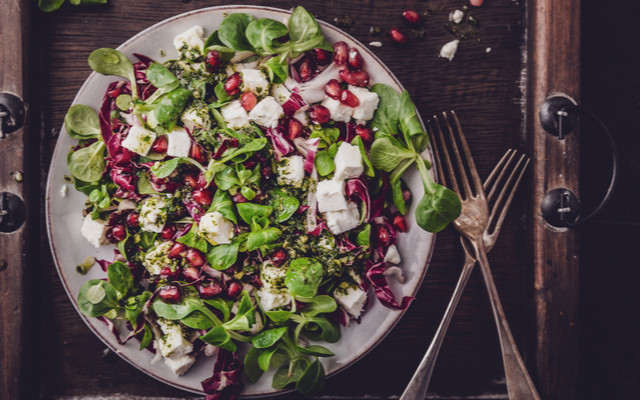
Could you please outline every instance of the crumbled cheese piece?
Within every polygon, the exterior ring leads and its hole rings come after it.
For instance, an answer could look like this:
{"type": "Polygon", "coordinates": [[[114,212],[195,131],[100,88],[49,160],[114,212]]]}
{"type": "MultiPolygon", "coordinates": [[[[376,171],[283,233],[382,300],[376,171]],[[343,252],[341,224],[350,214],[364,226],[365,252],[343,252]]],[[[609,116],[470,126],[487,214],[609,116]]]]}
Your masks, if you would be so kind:
{"type": "Polygon", "coordinates": [[[242,80],[242,91],[245,92],[250,91],[259,96],[260,96],[268,92],[269,88],[269,82],[263,72],[257,69],[246,68],[241,70],[242,80]]]}
{"type": "Polygon", "coordinates": [[[277,127],[279,118],[283,115],[283,108],[273,97],[267,96],[257,104],[249,113],[249,120],[266,127],[277,127]]]}
{"type": "Polygon", "coordinates": [[[121,145],[129,150],[142,156],[146,156],[150,150],[156,138],[156,133],[146,129],[139,125],[135,125],[130,128],[126,138],[122,141],[121,145]]]}
{"type": "Polygon", "coordinates": [[[223,119],[226,121],[229,128],[234,129],[240,128],[250,124],[249,117],[246,111],[242,106],[240,100],[235,100],[220,109],[223,119]]]}
{"type": "Polygon", "coordinates": [[[291,296],[286,288],[284,282],[286,275],[286,268],[278,267],[265,262],[261,267],[260,279],[263,285],[257,292],[258,297],[262,308],[266,311],[282,307],[289,304],[291,301],[291,296]]]}
{"type": "Polygon", "coordinates": [[[492,50],[492,48],[491,47],[487,47],[485,50],[486,53],[490,53],[492,50]]]}
{"type": "Polygon", "coordinates": [[[454,23],[458,24],[461,22],[464,15],[464,12],[458,9],[450,13],[449,18],[450,21],[454,23]]]}
{"type": "Polygon", "coordinates": [[[195,361],[195,357],[189,355],[193,350],[193,345],[185,337],[185,333],[179,324],[162,318],[158,318],[157,322],[163,332],[163,336],[156,342],[157,348],[165,359],[165,364],[177,375],[182,375],[192,366],[195,361]]]}
{"type": "Polygon", "coordinates": [[[234,235],[233,227],[234,228],[233,223],[227,219],[219,212],[215,211],[204,215],[200,220],[199,225],[199,233],[208,241],[213,245],[230,243],[234,235]]]}
{"type": "Polygon", "coordinates": [[[318,203],[318,211],[323,212],[346,210],[347,208],[347,202],[344,196],[344,181],[337,179],[335,180],[326,180],[318,182],[316,190],[316,196],[318,203]]]}
{"type": "Polygon", "coordinates": [[[85,217],[81,226],[80,232],[93,246],[98,247],[108,242],[105,236],[106,228],[106,222],[98,220],[93,220],[90,214],[85,217]]]}
{"type": "Polygon", "coordinates": [[[352,285],[345,288],[340,286],[334,290],[333,294],[336,301],[341,306],[351,315],[355,318],[358,318],[362,312],[367,299],[367,294],[359,287],[355,285],[352,285]]]}
{"type": "Polygon", "coordinates": [[[188,49],[192,50],[196,50],[202,53],[205,41],[204,38],[204,30],[202,26],[195,25],[186,31],[174,37],[173,42],[175,48],[179,51],[186,45],[188,49]]]}
{"type": "Polygon", "coordinates": [[[459,42],[461,42],[457,39],[455,39],[445,44],[441,49],[440,53],[440,57],[448,59],[450,61],[453,59],[457,51],[459,42]]]}
{"type": "Polygon", "coordinates": [[[348,122],[351,120],[352,115],[354,111],[354,108],[344,105],[338,100],[328,97],[326,97],[321,104],[329,110],[331,118],[335,121],[348,122]]]}
{"type": "Polygon", "coordinates": [[[401,257],[396,246],[396,245],[391,244],[388,249],[384,258],[384,262],[389,262],[393,264],[399,264],[402,262],[401,257]]]}
{"type": "Polygon", "coordinates": [[[140,226],[142,230],[152,232],[161,233],[167,220],[167,211],[166,209],[167,205],[164,199],[158,196],[150,196],[142,202],[142,206],[140,210],[140,226]]]}
{"type": "Polygon", "coordinates": [[[382,42],[378,41],[373,41],[369,43],[369,46],[374,47],[382,47],[382,42]]]}
{"type": "Polygon", "coordinates": [[[363,161],[359,147],[350,144],[346,142],[342,142],[338,149],[334,159],[336,168],[335,171],[335,175],[336,179],[344,179],[357,178],[364,172],[363,161]]]}
{"type": "Polygon", "coordinates": [[[304,167],[304,158],[300,156],[293,156],[289,157],[282,157],[280,162],[277,167],[277,174],[278,172],[277,183],[280,185],[291,185],[295,187],[300,187],[303,182],[305,174],[304,167]]]}
{"type": "Polygon", "coordinates": [[[324,214],[327,225],[330,231],[335,235],[348,231],[357,227],[360,225],[360,217],[357,203],[351,202],[347,202],[347,208],[343,210],[327,212],[324,214]]]}
{"type": "Polygon", "coordinates": [[[152,248],[146,253],[144,260],[142,263],[147,271],[152,275],[159,275],[164,267],[171,266],[175,267],[177,262],[175,260],[171,260],[168,256],[169,251],[174,244],[170,241],[163,242],[152,248]]]}
{"type": "Polygon", "coordinates": [[[211,120],[207,107],[200,109],[194,107],[190,107],[182,113],[181,119],[185,128],[192,132],[196,129],[210,130],[211,125],[211,120]]]}
{"type": "Polygon", "coordinates": [[[359,121],[359,123],[363,123],[373,118],[374,114],[379,102],[379,98],[378,93],[372,92],[365,88],[349,85],[349,91],[351,92],[357,97],[360,103],[358,106],[353,109],[353,118],[359,121]]]}
{"type": "Polygon", "coordinates": [[[173,356],[164,359],[167,366],[172,372],[178,376],[182,375],[187,372],[196,361],[196,357],[188,355],[178,356],[173,355],[173,356]]]}
{"type": "Polygon", "coordinates": [[[167,155],[175,157],[185,157],[189,156],[190,151],[192,144],[190,136],[184,128],[175,128],[174,130],[168,133],[168,140],[167,155]]]}
{"type": "Polygon", "coordinates": [[[284,84],[274,84],[271,88],[271,94],[280,105],[284,104],[289,98],[291,94],[291,92],[286,88],[284,84]]]}

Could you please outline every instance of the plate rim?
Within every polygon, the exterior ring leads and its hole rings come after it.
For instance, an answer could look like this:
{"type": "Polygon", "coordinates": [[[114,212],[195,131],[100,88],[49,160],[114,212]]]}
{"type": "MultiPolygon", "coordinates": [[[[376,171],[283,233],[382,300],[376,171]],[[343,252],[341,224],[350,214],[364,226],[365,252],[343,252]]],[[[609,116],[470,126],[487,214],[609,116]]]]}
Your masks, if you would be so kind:
{"type": "MultiPolygon", "coordinates": [[[[45,194],[45,213],[47,238],[57,274],[63,284],[64,289],[72,304],[83,321],[96,337],[111,350],[128,363],[145,374],[164,384],[192,393],[200,395],[205,394],[202,389],[195,389],[166,379],[154,373],[152,368],[145,368],[121,352],[106,339],[92,324],[89,317],[85,316],[80,310],[62,269],[56,248],[54,244],[51,223],[51,206],[53,195],[52,166],[62,150],[61,135],[56,140],[56,144],[49,165],[45,194]]],[[[255,5],[220,5],[200,8],[175,15],[155,23],[135,34],[119,45],[116,49],[123,51],[141,36],[145,35],[163,25],[199,14],[210,12],[222,12],[226,10],[234,12],[269,11],[283,14],[283,16],[290,15],[292,11],[276,7],[255,5]]],[[[357,39],[345,31],[323,20],[315,18],[319,25],[324,29],[330,30],[354,42],[378,64],[401,90],[406,90],[397,77],[383,61],[370,49],[357,39]]],[[[380,344],[387,337],[400,321],[407,311],[408,307],[404,310],[396,310],[397,314],[386,331],[377,340],[348,363],[344,364],[327,374],[327,378],[332,377],[358,362],[380,344]]],[[[414,289],[409,295],[415,298],[423,283],[433,255],[437,234],[430,234],[429,250],[414,289]]],[[[278,390],[274,391],[248,394],[241,393],[241,398],[255,398],[292,393],[293,389],[278,390]]],[[[70,105],[75,104],[80,94],[94,77],[97,73],[92,71],[77,91],[70,105]]],[[[433,178],[437,179],[435,163],[430,171],[433,178]]],[[[428,146],[425,151],[433,159],[432,147],[428,146]]],[[[416,109],[421,125],[425,128],[424,120],[416,109]]]]}

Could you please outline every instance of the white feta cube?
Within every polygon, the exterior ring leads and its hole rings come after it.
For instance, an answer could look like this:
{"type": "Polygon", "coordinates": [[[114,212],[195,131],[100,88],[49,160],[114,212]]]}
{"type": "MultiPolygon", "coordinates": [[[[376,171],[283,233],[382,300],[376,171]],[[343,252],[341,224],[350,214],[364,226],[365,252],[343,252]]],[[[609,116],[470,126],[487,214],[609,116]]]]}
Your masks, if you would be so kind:
{"type": "Polygon", "coordinates": [[[289,305],[291,301],[291,295],[285,292],[281,293],[275,293],[265,289],[261,288],[256,292],[263,310],[268,311],[289,305]]]}
{"type": "Polygon", "coordinates": [[[219,212],[215,211],[204,215],[200,220],[198,229],[200,234],[213,245],[230,243],[234,235],[233,231],[234,227],[233,223],[227,219],[219,212]]]}
{"type": "Polygon", "coordinates": [[[282,157],[277,167],[277,174],[278,172],[277,183],[280,185],[291,185],[295,187],[300,187],[303,182],[305,174],[304,167],[304,158],[300,156],[292,156],[290,157],[282,157]]]}
{"type": "Polygon", "coordinates": [[[242,80],[242,91],[245,92],[250,91],[259,96],[263,95],[269,91],[269,82],[267,78],[264,73],[257,69],[246,68],[241,70],[242,80]]]}
{"type": "Polygon", "coordinates": [[[347,201],[344,196],[344,181],[337,179],[335,180],[326,180],[318,182],[316,190],[316,196],[318,203],[318,211],[323,212],[346,210],[347,208],[347,201]]]}
{"type": "Polygon", "coordinates": [[[283,115],[283,108],[273,97],[267,96],[256,105],[249,113],[249,120],[254,122],[259,125],[267,127],[277,127],[279,118],[283,115]]]}
{"type": "Polygon", "coordinates": [[[163,334],[158,343],[158,349],[165,358],[173,355],[178,356],[187,355],[193,351],[193,346],[191,342],[186,339],[186,334],[182,328],[178,323],[162,318],[158,318],[157,323],[160,327],[163,333],[163,334]]]}
{"type": "Polygon", "coordinates": [[[105,222],[100,220],[93,220],[90,214],[84,218],[80,231],[83,236],[96,248],[108,243],[105,234],[107,228],[105,222]]]}
{"type": "Polygon", "coordinates": [[[391,244],[389,247],[384,258],[384,262],[388,262],[394,264],[400,264],[402,261],[401,257],[396,246],[396,245],[391,244]]]}
{"type": "Polygon", "coordinates": [[[168,256],[169,251],[174,244],[170,241],[163,242],[152,248],[147,252],[142,263],[146,270],[152,275],[159,275],[164,267],[170,267],[177,268],[177,261],[170,259],[168,256]]]}
{"type": "Polygon", "coordinates": [[[334,290],[333,294],[336,301],[341,306],[351,315],[355,318],[358,318],[361,314],[367,300],[367,296],[366,292],[356,285],[352,285],[345,287],[340,286],[334,290]]]}
{"type": "Polygon", "coordinates": [[[260,277],[263,287],[258,290],[257,293],[262,308],[267,311],[282,307],[288,305],[291,301],[291,296],[286,288],[284,282],[286,275],[286,268],[278,267],[265,262],[261,267],[260,277]]]}
{"type": "Polygon", "coordinates": [[[220,109],[223,118],[227,124],[229,128],[234,129],[241,128],[250,124],[249,117],[246,111],[242,106],[240,100],[235,100],[220,109]]]}
{"type": "Polygon", "coordinates": [[[334,159],[336,168],[335,171],[335,175],[336,179],[347,179],[360,177],[364,171],[363,161],[359,146],[352,145],[346,142],[342,142],[338,149],[334,159]]]}
{"type": "Polygon", "coordinates": [[[325,220],[330,231],[335,235],[348,231],[357,227],[360,225],[360,217],[357,203],[348,202],[345,210],[327,212],[324,214],[325,220]]]}
{"type": "Polygon", "coordinates": [[[281,105],[285,103],[289,98],[291,94],[291,93],[286,87],[284,84],[274,84],[271,88],[271,94],[277,102],[281,105]]]}
{"type": "Polygon", "coordinates": [[[457,51],[459,42],[461,42],[457,39],[455,39],[445,44],[441,49],[440,53],[440,57],[448,59],[450,61],[453,59],[457,51]]]}
{"type": "Polygon", "coordinates": [[[321,104],[328,109],[330,113],[331,119],[335,121],[348,122],[350,121],[354,111],[354,108],[344,105],[338,100],[328,97],[326,97],[321,104]]]}
{"type": "Polygon", "coordinates": [[[196,357],[188,355],[181,356],[171,356],[164,359],[167,366],[172,372],[178,376],[182,375],[187,372],[190,368],[196,361],[196,357]]]}
{"type": "Polygon", "coordinates": [[[204,36],[204,30],[202,26],[195,25],[184,32],[174,37],[173,42],[175,48],[179,51],[186,45],[187,48],[191,50],[196,50],[202,53],[205,41],[204,36]]]}
{"type": "Polygon", "coordinates": [[[122,141],[121,145],[131,151],[142,156],[146,156],[150,150],[156,138],[156,133],[146,129],[139,125],[135,125],[130,128],[126,138],[122,141]]]}
{"type": "Polygon", "coordinates": [[[167,220],[167,211],[166,209],[167,205],[163,197],[155,196],[151,196],[143,201],[140,211],[140,226],[142,230],[152,232],[161,233],[167,220]]]}
{"type": "Polygon", "coordinates": [[[187,132],[185,128],[177,128],[172,131],[168,133],[168,140],[167,155],[175,157],[188,157],[189,155],[192,144],[191,137],[187,132]]]}
{"type": "Polygon", "coordinates": [[[195,107],[190,107],[182,113],[181,119],[185,128],[192,132],[196,129],[201,129],[206,130],[210,129],[211,125],[211,118],[207,108],[199,109],[195,107]]]}
{"type": "Polygon", "coordinates": [[[353,118],[361,123],[365,123],[371,119],[372,119],[379,103],[379,97],[377,93],[373,92],[366,88],[350,85],[349,89],[358,99],[360,103],[353,111],[353,118]]]}

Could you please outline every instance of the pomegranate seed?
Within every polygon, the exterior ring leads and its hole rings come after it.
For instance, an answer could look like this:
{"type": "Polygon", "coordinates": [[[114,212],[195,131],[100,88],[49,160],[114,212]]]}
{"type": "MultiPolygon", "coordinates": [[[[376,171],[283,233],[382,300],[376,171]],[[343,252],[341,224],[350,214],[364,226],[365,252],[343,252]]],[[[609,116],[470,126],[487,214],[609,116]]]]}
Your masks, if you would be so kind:
{"type": "Polygon", "coordinates": [[[131,227],[135,227],[139,226],[139,214],[134,212],[132,212],[128,214],[126,220],[127,225],[131,227]]]}
{"type": "Polygon", "coordinates": [[[353,71],[352,70],[351,75],[354,81],[354,85],[364,87],[368,86],[369,82],[369,75],[366,71],[360,70],[362,71],[353,71]]]}
{"type": "Polygon", "coordinates": [[[317,65],[322,66],[328,65],[331,62],[332,54],[331,52],[323,49],[318,48],[314,48],[313,51],[317,65]]]}
{"type": "Polygon", "coordinates": [[[330,119],[330,114],[329,110],[325,107],[321,105],[315,105],[311,107],[308,112],[309,116],[314,123],[320,124],[328,122],[330,119]]]}
{"type": "Polygon", "coordinates": [[[271,257],[271,261],[275,266],[279,266],[283,264],[288,258],[288,255],[285,249],[280,248],[273,253],[271,257]]]}
{"type": "Polygon", "coordinates": [[[177,286],[170,285],[162,287],[159,291],[159,295],[162,300],[168,303],[175,303],[179,302],[181,297],[179,288],[177,286]]]}
{"type": "Polygon", "coordinates": [[[111,234],[114,239],[115,240],[119,242],[125,239],[127,233],[125,228],[124,225],[119,224],[114,226],[111,231],[111,234]]]}
{"type": "Polygon", "coordinates": [[[403,215],[400,214],[396,214],[393,218],[392,223],[396,230],[400,232],[406,232],[408,229],[407,223],[403,215]]]}
{"type": "Polygon", "coordinates": [[[203,283],[198,287],[198,291],[201,297],[206,298],[210,298],[219,295],[223,292],[223,287],[219,281],[213,281],[209,282],[203,283]]]}
{"type": "Polygon", "coordinates": [[[203,253],[198,250],[193,248],[189,248],[186,253],[186,258],[191,265],[195,267],[199,267],[203,266],[206,262],[206,260],[203,254],[203,253]]]}
{"type": "Polygon", "coordinates": [[[232,200],[237,203],[246,203],[248,200],[239,192],[232,196],[232,200]]]}
{"type": "Polygon", "coordinates": [[[176,227],[173,225],[168,225],[163,228],[160,235],[162,239],[166,241],[171,240],[172,240],[175,235],[177,231],[176,227]]]}
{"type": "Polygon", "coordinates": [[[215,50],[212,50],[207,53],[206,58],[206,63],[207,69],[211,71],[215,71],[221,66],[222,62],[221,56],[219,52],[215,50]]]}
{"type": "Polygon", "coordinates": [[[187,246],[181,243],[177,242],[173,244],[173,245],[170,249],[167,255],[169,259],[176,259],[180,257],[182,252],[186,250],[187,246]]]}
{"type": "Polygon", "coordinates": [[[342,90],[339,81],[335,79],[331,79],[325,86],[324,90],[327,95],[328,96],[336,100],[340,98],[341,92],[342,90]]]}
{"type": "Polygon", "coordinates": [[[228,95],[232,96],[238,94],[240,91],[240,86],[242,82],[242,79],[239,73],[233,73],[227,80],[224,85],[224,89],[228,95]]]}
{"type": "Polygon", "coordinates": [[[357,135],[361,137],[362,141],[367,145],[371,144],[373,141],[373,132],[369,128],[365,126],[360,124],[355,127],[355,131],[357,135]]]}
{"type": "Polygon", "coordinates": [[[470,0],[470,4],[471,6],[475,6],[478,7],[483,5],[484,0],[470,0]]]}
{"type": "Polygon", "coordinates": [[[411,192],[408,190],[403,190],[402,195],[403,195],[403,199],[406,203],[407,202],[411,199],[411,192]]]}
{"type": "Polygon", "coordinates": [[[398,28],[394,27],[390,29],[389,33],[393,41],[400,44],[406,43],[408,40],[407,36],[403,33],[402,33],[398,28]]]}
{"type": "Polygon", "coordinates": [[[175,271],[173,270],[169,267],[163,267],[160,273],[160,274],[161,279],[168,280],[174,280],[178,278],[179,272],[177,269],[175,271]]]}
{"type": "Polygon", "coordinates": [[[198,176],[197,180],[197,184],[198,188],[205,188],[208,186],[207,181],[205,177],[203,172],[201,171],[198,176]]]}
{"type": "Polygon", "coordinates": [[[390,234],[387,228],[383,225],[377,225],[376,228],[375,233],[376,231],[376,236],[377,244],[381,246],[388,246],[390,243],[391,239],[390,234]]]}
{"type": "Polygon", "coordinates": [[[359,99],[351,92],[346,89],[341,92],[340,103],[349,107],[356,108],[360,103],[359,99]]]}
{"type": "Polygon", "coordinates": [[[199,279],[199,271],[196,267],[192,266],[191,266],[184,268],[182,271],[185,281],[191,282],[195,281],[199,279]]]}
{"type": "Polygon", "coordinates": [[[361,70],[364,65],[364,61],[358,50],[356,48],[352,48],[349,50],[348,57],[348,62],[347,62],[349,67],[355,70],[361,70]]]}
{"type": "Polygon", "coordinates": [[[197,179],[194,175],[190,174],[188,174],[184,176],[184,180],[187,185],[194,189],[198,189],[199,188],[197,179]]]}
{"type": "Polygon", "coordinates": [[[202,164],[206,161],[202,148],[196,143],[194,142],[191,147],[190,152],[190,157],[196,161],[202,164]]]}
{"type": "Polygon", "coordinates": [[[339,76],[341,80],[347,83],[352,85],[355,84],[355,80],[353,77],[352,72],[347,69],[341,69],[339,72],[339,76]]]}
{"type": "Polygon", "coordinates": [[[237,281],[234,280],[227,284],[226,292],[227,296],[233,299],[237,298],[239,296],[243,289],[243,287],[241,283],[237,281]]]}
{"type": "Polygon", "coordinates": [[[212,201],[213,197],[210,191],[205,189],[198,189],[193,192],[193,200],[198,204],[204,207],[206,207],[210,205],[212,201]]]}
{"type": "Polygon", "coordinates": [[[240,100],[242,107],[248,112],[254,108],[257,103],[257,97],[251,92],[246,92],[241,95],[240,100]]]}
{"type": "Polygon", "coordinates": [[[287,137],[291,140],[301,136],[303,128],[301,122],[294,118],[293,118],[289,120],[288,126],[287,137]]]}
{"type": "Polygon", "coordinates": [[[347,62],[348,58],[348,50],[349,50],[348,46],[345,42],[341,41],[334,43],[333,49],[334,47],[334,52],[333,59],[335,63],[339,65],[343,65],[347,62]]]}
{"type": "Polygon", "coordinates": [[[300,79],[304,82],[309,81],[313,76],[315,68],[313,64],[311,59],[307,57],[305,57],[299,64],[298,68],[298,72],[300,79]]]}
{"type": "Polygon", "coordinates": [[[152,146],[153,153],[154,152],[160,154],[166,153],[168,148],[168,140],[167,136],[163,135],[164,136],[159,136],[154,142],[152,146]]]}
{"type": "Polygon", "coordinates": [[[408,22],[408,23],[416,25],[420,23],[421,17],[420,19],[420,15],[417,11],[413,10],[407,10],[402,13],[403,18],[408,22]]]}
{"type": "Polygon", "coordinates": [[[261,173],[262,177],[268,180],[272,178],[273,176],[273,171],[271,167],[272,166],[263,166],[261,169],[261,173]]]}

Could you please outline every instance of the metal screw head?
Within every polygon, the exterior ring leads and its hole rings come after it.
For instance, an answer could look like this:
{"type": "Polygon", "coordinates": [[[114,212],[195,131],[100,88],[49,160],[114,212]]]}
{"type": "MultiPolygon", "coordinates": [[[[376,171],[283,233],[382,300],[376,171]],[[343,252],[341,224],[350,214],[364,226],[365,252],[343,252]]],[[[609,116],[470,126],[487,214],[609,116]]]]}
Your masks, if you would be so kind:
{"type": "Polygon", "coordinates": [[[5,137],[6,134],[11,133],[19,129],[24,125],[26,112],[24,104],[21,99],[13,94],[2,92],[0,95],[0,139],[5,137]]]}

